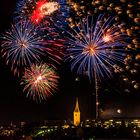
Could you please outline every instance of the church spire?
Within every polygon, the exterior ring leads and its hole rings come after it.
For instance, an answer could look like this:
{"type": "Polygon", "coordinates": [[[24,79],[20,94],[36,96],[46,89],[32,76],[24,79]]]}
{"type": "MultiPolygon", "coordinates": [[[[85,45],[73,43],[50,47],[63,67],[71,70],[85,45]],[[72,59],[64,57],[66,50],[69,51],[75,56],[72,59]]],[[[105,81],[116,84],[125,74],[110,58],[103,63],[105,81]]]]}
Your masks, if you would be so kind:
{"type": "Polygon", "coordinates": [[[74,112],[80,112],[78,101],[78,98],[76,98],[76,104],[74,112]]]}
{"type": "Polygon", "coordinates": [[[74,116],[73,120],[74,118],[73,122],[75,126],[78,126],[80,123],[80,111],[78,102],[78,98],[76,98],[76,103],[75,108],[73,114],[73,118],[74,116]]]}

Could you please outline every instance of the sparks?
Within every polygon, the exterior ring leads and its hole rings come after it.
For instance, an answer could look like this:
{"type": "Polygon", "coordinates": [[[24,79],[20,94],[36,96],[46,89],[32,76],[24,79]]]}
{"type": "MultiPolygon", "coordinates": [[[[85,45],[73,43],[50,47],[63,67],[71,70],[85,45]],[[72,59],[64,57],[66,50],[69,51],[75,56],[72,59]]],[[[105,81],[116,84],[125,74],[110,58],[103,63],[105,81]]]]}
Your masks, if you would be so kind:
{"type": "Polygon", "coordinates": [[[32,61],[36,61],[39,62],[41,57],[44,53],[45,52],[43,52],[45,48],[41,43],[43,40],[43,39],[40,35],[40,33],[38,27],[33,26],[30,22],[31,21],[20,21],[12,25],[11,29],[5,32],[2,38],[2,42],[1,49],[2,57],[6,59],[6,64],[10,64],[11,65],[11,69],[14,73],[19,75],[20,71],[20,69],[32,63],[32,61]]]}
{"type": "Polygon", "coordinates": [[[112,25],[113,19],[109,16],[105,22],[104,21],[104,17],[103,15],[99,15],[97,19],[93,21],[93,17],[87,17],[85,21],[85,22],[80,20],[80,22],[79,23],[75,23],[76,27],[72,28],[70,31],[66,31],[67,35],[68,33],[67,39],[69,43],[68,44],[66,59],[70,61],[71,63],[71,68],[72,70],[76,70],[78,74],[83,74],[87,73],[89,78],[89,80],[91,80],[93,76],[97,76],[100,80],[100,78],[105,76],[106,74],[109,78],[112,74],[111,70],[116,63],[122,64],[123,63],[124,53],[124,47],[128,44],[124,43],[125,37],[125,35],[120,32],[120,28],[117,26],[117,22],[113,27],[112,25]]]}
{"type": "Polygon", "coordinates": [[[24,75],[22,79],[21,85],[24,85],[24,90],[22,91],[27,91],[27,98],[28,96],[31,97],[33,100],[38,101],[39,99],[40,103],[42,100],[47,100],[47,97],[51,96],[57,89],[59,76],[58,75],[53,68],[49,66],[46,64],[34,64],[30,67],[25,69],[25,71],[24,75]]]}
{"type": "Polygon", "coordinates": [[[55,12],[55,11],[59,9],[60,6],[59,5],[57,2],[46,2],[45,0],[41,0],[37,3],[36,8],[33,12],[32,17],[31,15],[31,20],[33,23],[37,23],[41,22],[42,19],[46,16],[48,16],[55,12]]]}

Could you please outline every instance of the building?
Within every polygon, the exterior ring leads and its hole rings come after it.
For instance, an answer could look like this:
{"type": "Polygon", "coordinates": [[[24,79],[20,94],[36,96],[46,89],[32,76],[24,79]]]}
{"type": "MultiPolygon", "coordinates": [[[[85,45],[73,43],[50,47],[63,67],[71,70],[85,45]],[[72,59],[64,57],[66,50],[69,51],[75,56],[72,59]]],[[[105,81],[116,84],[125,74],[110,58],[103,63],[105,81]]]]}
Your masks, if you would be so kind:
{"type": "Polygon", "coordinates": [[[75,108],[73,114],[73,122],[75,126],[78,126],[80,123],[80,111],[78,102],[78,98],[76,98],[76,103],[75,108]]]}

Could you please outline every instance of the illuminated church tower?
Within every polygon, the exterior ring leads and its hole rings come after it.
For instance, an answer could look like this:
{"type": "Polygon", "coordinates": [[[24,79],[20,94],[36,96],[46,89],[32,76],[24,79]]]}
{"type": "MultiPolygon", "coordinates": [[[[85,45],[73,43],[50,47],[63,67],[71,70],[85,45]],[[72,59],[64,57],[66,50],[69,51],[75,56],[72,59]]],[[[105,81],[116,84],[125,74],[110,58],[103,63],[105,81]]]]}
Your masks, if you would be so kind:
{"type": "Polygon", "coordinates": [[[73,121],[75,126],[78,126],[80,123],[80,113],[78,101],[78,98],[76,98],[76,104],[73,114],[74,119],[73,117],[74,120],[73,121]]]}

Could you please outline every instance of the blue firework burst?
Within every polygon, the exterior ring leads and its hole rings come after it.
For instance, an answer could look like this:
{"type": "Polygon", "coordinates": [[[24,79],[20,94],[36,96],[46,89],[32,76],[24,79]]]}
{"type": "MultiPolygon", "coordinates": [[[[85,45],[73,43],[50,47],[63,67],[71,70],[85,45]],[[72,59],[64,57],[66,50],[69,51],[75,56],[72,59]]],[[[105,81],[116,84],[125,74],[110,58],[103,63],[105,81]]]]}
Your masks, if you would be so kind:
{"type": "Polygon", "coordinates": [[[27,65],[32,63],[34,61],[40,61],[40,56],[43,55],[44,46],[42,45],[41,45],[43,40],[37,27],[33,26],[29,21],[25,20],[26,21],[20,21],[12,25],[11,29],[5,32],[5,33],[2,37],[2,43],[1,48],[2,58],[3,56],[6,60],[6,64],[10,64],[11,66],[12,71],[14,71],[14,74],[19,74],[20,69],[27,65]]]}
{"type": "Polygon", "coordinates": [[[114,18],[110,17],[106,17],[105,15],[99,15],[97,18],[90,16],[85,19],[75,23],[76,26],[72,28],[71,29],[70,31],[66,31],[67,35],[68,44],[66,49],[68,54],[66,56],[66,60],[70,61],[71,63],[71,69],[76,71],[79,74],[83,74],[87,73],[90,81],[94,76],[96,76],[100,79],[102,77],[106,76],[110,77],[112,74],[112,68],[114,68],[115,64],[119,64],[123,63],[124,56],[126,43],[125,44],[126,36],[120,32],[121,25],[114,23],[114,18]]]}

